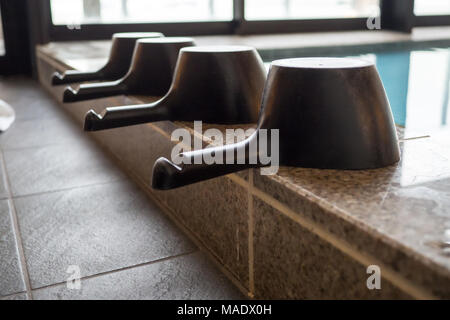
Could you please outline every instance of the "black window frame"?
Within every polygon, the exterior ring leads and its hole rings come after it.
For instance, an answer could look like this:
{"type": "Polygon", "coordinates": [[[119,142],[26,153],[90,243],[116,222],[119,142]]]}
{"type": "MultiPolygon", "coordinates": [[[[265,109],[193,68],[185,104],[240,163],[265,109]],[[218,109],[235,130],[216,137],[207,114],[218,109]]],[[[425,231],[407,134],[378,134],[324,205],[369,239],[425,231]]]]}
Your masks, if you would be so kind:
{"type": "Polygon", "coordinates": [[[53,25],[52,21],[50,5],[50,0],[43,0],[45,3],[48,21],[48,38],[52,41],[100,40],[103,39],[109,39],[113,33],[120,32],[149,31],[147,32],[156,31],[161,32],[168,36],[224,35],[236,35],[259,34],[305,32],[328,31],[359,30],[365,30],[368,17],[362,18],[340,18],[318,19],[296,19],[274,20],[245,20],[245,0],[233,0],[233,21],[207,22],[179,22],[157,23],[110,24],[83,24],[80,30],[69,29],[66,25],[53,25]]]}
{"type": "MultiPolygon", "coordinates": [[[[249,21],[245,20],[245,0],[233,0],[234,7],[233,20],[224,22],[189,22],[126,24],[83,24],[81,30],[71,30],[66,26],[53,25],[52,21],[50,0],[0,0],[3,8],[7,8],[7,12],[2,9],[6,55],[0,57],[0,74],[25,73],[36,72],[35,45],[61,41],[105,40],[110,38],[115,32],[154,31],[163,32],[166,36],[227,35],[236,35],[328,31],[357,30],[367,30],[367,18],[360,18],[344,19],[340,18],[305,20],[289,20],[249,21]]],[[[381,24],[381,29],[410,33],[415,26],[450,26],[450,15],[428,16],[414,16],[414,0],[380,0],[381,24]]]]}
{"type": "Polygon", "coordinates": [[[448,15],[415,15],[413,7],[414,25],[419,27],[438,26],[449,26],[450,24],[450,14],[448,15]]]}
{"type": "MultiPolygon", "coordinates": [[[[280,20],[245,20],[245,0],[233,0],[234,8],[233,21],[203,22],[139,23],[133,24],[83,24],[80,30],[72,29],[62,25],[53,25],[52,21],[50,0],[33,0],[34,6],[40,13],[40,18],[33,22],[35,32],[39,32],[38,43],[45,43],[51,41],[72,41],[109,39],[113,33],[120,32],[149,31],[159,31],[168,36],[228,35],[236,35],[282,33],[354,30],[367,30],[367,18],[298,19],[280,20]]],[[[414,0],[380,0],[381,12],[381,28],[387,30],[394,30],[404,32],[410,32],[414,26],[427,26],[450,25],[450,16],[414,16],[414,0]]]]}
{"type": "Polygon", "coordinates": [[[19,73],[28,74],[31,70],[31,47],[29,35],[27,5],[26,0],[15,0],[17,1],[0,0],[0,9],[2,20],[3,37],[5,53],[0,58],[0,75],[10,75],[19,73]]]}
{"type": "Polygon", "coordinates": [[[450,26],[450,15],[430,15],[418,16],[414,16],[415,23],[414,25],[418,27],[439,26],[450,26]]]}

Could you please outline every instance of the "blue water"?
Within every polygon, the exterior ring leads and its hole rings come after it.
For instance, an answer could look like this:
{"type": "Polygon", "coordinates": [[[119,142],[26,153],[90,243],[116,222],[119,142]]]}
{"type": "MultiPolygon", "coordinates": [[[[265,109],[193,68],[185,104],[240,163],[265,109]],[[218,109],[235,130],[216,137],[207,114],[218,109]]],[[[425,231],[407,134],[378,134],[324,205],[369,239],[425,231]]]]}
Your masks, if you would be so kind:
{"type": "Polygon", "coordinates": [[[450,122],[449,110],[450,104],[449,94],[450,90],[450,49],[432,49],[428,50],[381,53],[375,55],[376,64],[385,87],[396,123],[410,129],[431,132],[447,127],[450,122]]]}
{"type": "Polygon", "coordinates": [[[410,69],[410,52],[399,52],[397,53],[383,53],[375,55],[377,68],[379,72],[389,99],[389,100],[394,117],[396,123],[402,126],[406,126],[408,90],[410,69]]]}
{"type": "Polygon", "coordinates": [[[450,127],[450,101],[449,97],[450,85],[450,48],[438,49],[431,48],[424,50],[394,51],[360,55],[356,54],[350,56],[375,62],[389,99],[394,118],[396,123],[410,130],[427,134],[450,127]]]}

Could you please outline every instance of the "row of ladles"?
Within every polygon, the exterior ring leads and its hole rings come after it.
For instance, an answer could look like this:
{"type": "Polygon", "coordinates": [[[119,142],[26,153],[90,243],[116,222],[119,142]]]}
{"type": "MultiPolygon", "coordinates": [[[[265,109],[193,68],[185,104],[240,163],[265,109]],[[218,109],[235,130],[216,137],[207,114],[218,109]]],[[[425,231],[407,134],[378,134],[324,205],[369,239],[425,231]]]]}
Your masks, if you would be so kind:
{"type": "Polygon", "coordinates": [[[261,58],[255,48],[244,46],[196,46],[193,39],[182,37],[165,37],[159,33],[120,33],[113,36],[109,60],[103,68],[94,72],[82,72],[71,70],[53,75],[52,85],[80,83],[78,88],[66,87],[63,101],[67,103],[116,95],[143,95],[163,97],[154,103],[131,106],[107,108],[101,115],[92,110],[87,113],[85,120],[85,131],[92,131],[110,129],[158,121],[198,121],[215,124],[234,124],[257,123],[257,128],[254,134],[244,141],[231,145],[188,152],[181,155],[184,160],[181,166],[161,157],[154,165],[152,186],[156,189],[171,189],[242,170],[270,165],[255,159],[263,144],[255,142],[262,138],[262,129],[269,130],[277,129],[279,133],[277,141],[272,141],[267,133],[265,146],[277,143],[279,165],[311,168],[353,170],[373,169],[396,164],[400,158],[398,140],[391,111],[384,88],[374,64],[362,60],[341,58],[297,58],[272,61],[268,76],[261,58]],[[237,164],[202,164],[189,161],[195,158],[227,152],[246,156],[237,164]]]}

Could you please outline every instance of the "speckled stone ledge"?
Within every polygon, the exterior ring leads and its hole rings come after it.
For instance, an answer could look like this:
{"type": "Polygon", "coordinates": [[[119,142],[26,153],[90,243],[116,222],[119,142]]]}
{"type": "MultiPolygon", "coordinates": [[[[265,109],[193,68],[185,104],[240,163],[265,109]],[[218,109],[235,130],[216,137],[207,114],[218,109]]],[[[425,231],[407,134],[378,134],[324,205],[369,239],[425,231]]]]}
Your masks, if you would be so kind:
{"type": "MultiPolygon", "coordinates": [[[[450,241],[450,152],[448,135],[418,139],[413,136],[403,137],[403,130],[399,128],[403,158],[400,164],[379,170],[353,171],[318,170],[295,168],[281,168],[276,176],[261,176],[258,170],[249,170],[171,191],[161,192],[149,188],[153,163],[160,156],[169,157],[173,143],[169,138],[173,130],[180,127],[192,129],[192,124],[184,123],[159,122],[90,134],[135,180],[191,238],[204,248],[236,285],[252,297],[272,299],[323,299],[334,298],[367,299],[450,298],[450,255],[445,243],[450,241]],[[382,281],[381,290],[369,290],[366,285],[368,275],[366,271],[369,265],[380,266],[382,281]]],[[[39,77],[43,87],[59,101],[61,106],[81,124],[87,109],[151,101],[156,98],[122,96],[72,104],[61,104],[63,87],[50,87],[49,81],[52,71],[75,67],[81,69],[95,68],[102,64],[107,50],[95,50],[97,43],[79,45],[53,44],[38,48],[39,77]],[[83,59],[87,52],[92,52],[92,56],[83,59]]]]}

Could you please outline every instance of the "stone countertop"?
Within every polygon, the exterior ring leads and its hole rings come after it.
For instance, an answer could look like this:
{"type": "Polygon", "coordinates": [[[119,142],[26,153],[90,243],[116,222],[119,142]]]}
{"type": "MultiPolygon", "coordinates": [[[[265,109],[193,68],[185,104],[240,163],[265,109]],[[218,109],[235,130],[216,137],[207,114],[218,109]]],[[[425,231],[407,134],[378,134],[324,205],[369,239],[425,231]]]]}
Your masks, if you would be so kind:
{"type": "MultiPolygon", "coordinates": [[[[401,143],[402,159],[399,164],[389,167],[375,170],[353,171],[323,170],[299,168],[281,168],[277,175],[272,177],[261,177],[262,181],[256,185],[265,189],[266,193],[271,194],[285,203],[295,205],[289,198],[293,194],[306,198],[316,203],[326,211],[327,215],[311,217],[318,220],[326,218],[331,212],[338,218],[344,230],[338,230],[338,226],[323,222],[326,227],[341,236],[351,238],[347,231],[349,225],[369,234],[372,239],[377,239],[385,245],[414,259],[432,268],[438,273],[448,277],[450,273],[450,139],[432,136],[428,138],[406,140],[401,143]]],[[[387,254],[386,250],[371,248],[361,238],[353,239],[360,249],[370,251],[375,258],[379,255],[387,254]]]]}
{"type": "MultiPolygon", "coordinates": [[[[276,176],[259,176],[257,169],[253,174],[255,187],[297,212],[302,209],[295,198],[306,199],[316,205],[322,210],[312,212],[308,218],[362,251],[366,250],[374,259],[392,264],[391,268],[426,286],[441,285],[435,290],[437,295],[448,295],[450,280],[450,129],[418,135],[403,136],[403,129],[398,129],[401,143],[402,161],[396,165],[378,170],[350,171],[324,170],[282,167],[276,176]]],[[[104,63],[109,47],[108,42],[90,42],[86,43],[54,43],[40,47],[39,51],[71,67],[83,70],[94,69],[104,63]]],[[[450,27],[447,31],[450,37],[450,27]]],[[[309,215],[306,211],[301,214],[309,215]]]]}

